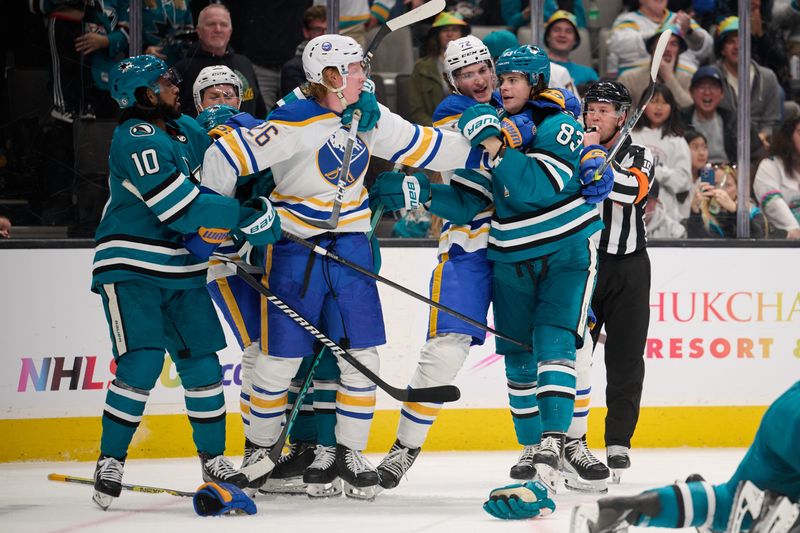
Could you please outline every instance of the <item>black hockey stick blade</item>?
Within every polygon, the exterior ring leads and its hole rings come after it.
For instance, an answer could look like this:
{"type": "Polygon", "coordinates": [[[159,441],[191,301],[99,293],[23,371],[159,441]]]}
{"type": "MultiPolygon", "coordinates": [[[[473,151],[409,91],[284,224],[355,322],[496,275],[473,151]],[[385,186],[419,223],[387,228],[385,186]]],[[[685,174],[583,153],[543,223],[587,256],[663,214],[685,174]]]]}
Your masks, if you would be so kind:
{"type": "Polygon", "coordinates": [[[374,52],[388,34],[399,29],[413,24],[431,17],[439,13],[445,9],[446,4],[446,0],[431,0],[405,13],[386,22],[378,31],[365,52],[363,63],[369,64],[373,56],[374,52]]]}
{"type": "MultiPolygon", "coordinates": [[[[159,494],[168,494],[173,496],[193,498],[196,492],[191,492],[174,489],[132,484],[126,483],[122,483],[122,488],[129,491],[144,493],[159,494]]],[[[94,486],[94,480],[89,478],[73,476],[62,474],[52,473],[48,475],[48,480],[94,486]]]]}
{"type": "Polygon", "coordinates": [[[404,402],[421,402],[440,403],[456,401],[460,398],[460,390],[456,387],[451,385],[414,389],[403,389],[391,386],[340,346],[326,336],[273,293],[270,289],[261,284],[238,263],[221,254],[213,254],[216,258],[233,270],[249,286],[263,295],[266,299],[327,347],[338,357],[342,358],[383,390],[394,399],[404,402]]]}
{"type": "Polygon", "coordinates": [[[636,110],[631,114],[621,130],[617,141],[608,154],[605,161],[595,174],[595,179],[598,181],[606,169],[615,159],[624,142],[627,138],[643,113],[646,107],[654,94],[658,71],[666,48],[672,35],[671,30],[666,30],[661,33],[654,49],[652,59],[650,71],[650,81],[646,90],[636,110]]]}

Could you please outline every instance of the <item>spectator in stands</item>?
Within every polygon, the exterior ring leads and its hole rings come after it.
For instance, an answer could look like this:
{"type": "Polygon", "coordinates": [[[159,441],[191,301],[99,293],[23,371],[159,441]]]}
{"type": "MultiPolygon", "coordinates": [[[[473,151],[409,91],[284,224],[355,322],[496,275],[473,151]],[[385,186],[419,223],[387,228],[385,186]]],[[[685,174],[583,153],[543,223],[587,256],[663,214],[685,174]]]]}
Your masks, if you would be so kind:
{"type": "Polygon", "coordinates": [[[675,218],[670,215],[667,209],[659,199],[659,195],[661,189],[657,181],[654,181],[648,193],[647,200],[645,207],[645,223],[648,239],[652,238],[659,239],[681,239],[686,237],[686,228],[675,218]]]}
{"type": "Polygon", "coordinates": [[[786,232],[786,239],[800,240],[800,115],[795,115],[785,121],[777,131],[770,147],[770,153],[772,157],[762,160],[758,167],[753,184],[753,191],[772,227],[786,232]]]}
{"type": "MultiPolygon", "coordinates": [[[[688,238],[735,238],[737,234],[737,174],[734,166],[724,164],[715,167],[715,179],[716,187],[699,180],[695,186],[695,192],[691,207],[691,213],[687,223],[688,238]]],[[[766,219],[759,209],[750,204],[750,238],[765,238],[767,227],[766,219]]]]}
{"type": "Polygon", "coordinates": [[[654,95],[634,129],[632,139],[634,143],[645,146],[652,152],[655,169],[655,179],[660,184],[659,201],[664,207],[669,217],[676,220],[680,219],[677,194],[689,192],[692,184],[691,173],[691,154],[688,144],[683,136],[684,130],[676,102],[669,88],[661,84],[656,84],[654,95]]]}
{"type": "Polygon", "coordinates": [[[520,44],[516,36],[511,32],[507,30],[495,30],[486,35],[482,40],[489,50],[490,54],[495,62],[500,55],[509,48],[517,48],[520,44]]]}
{"type": "MultiPolygon", "coordinates": [[[[722,163],[733,162],[737,160],[736,116],[730,110],[720,107],[723,96],[723,77],[715,66],[706,65],[697,70],[692,78],[690,90],[694,104],[682,110],[682,117],[685,124],[698,131],[704,135],[708,145],[709,161],[713,163],[722,163]]],[[[751,159],[758,160],[764,155],[764,148],[754,128],[751,131],[751,159]]]]}
{"type": "Polygon", "coordinates": [[[186,43],[195,36],[191,11],[188,4],[190,0],[143,0],[142,24],[143,32],[144,53],[156,56],[171,66],[183,57],[186,51],[186,43]]]}
{"type": "Polygon", "coordinates": [[[447,12],[443,12],[436,16],[428,36],[427,45],[427,54],[415,62],[410,81],[411,87],[409,98],[412,122],[424,125],[432,125],[432,113],[450,90],[443,75],[444,69],[443,54],[449,42],[469,34],[470,29],[467,23],[458,15],[447,12]]]}
{"type": "Polygon", "coordinates": [[[12,225],[10,220],[8,217],[0,215],[0,238],[10,238],[10,232],[12,225]]]}
{"type": "Polygon", "coordinates": [[[575,15],[565,10],[557,10],[548,20],[545,27],[544,40],[551,62],[558,64],[566,68],[575,84],[579,86],[599,80],[597,72],[589,66],[577,64],[569,60],[569,56],[571,52],[580,46],[580,37],[575,15]]]}
{"type": "Polygon", "coordinates": [[[354,38],[365,50],[367,46],[366,39],[366,32],[386,22],[390,12],[395,7],[396,0],[382,0],[371,2],[367,0],[339,0],[339,33],[354,38]]]}
{"type": "Polygon", "coordinates": [[[662,26],[675,25],[679,27],[688,47],[687,51],[680,55],[678,68],[693,74],[699,63],[712,58],[713,40],[710,34],[696,23],[688,14],[682,11],[672,12],[666,8],[667,0],[640,0],[638,9],[620,14],[614,21],[608,40],[609,63],[617,62],[619,75],[629,69],[649,64],[650,56],[646,47],[646,41],[657,32],[662,26]]]}
{"type": "Polygon", "coordinates": [[[685,134],[684,138],[688,144],[691,154],[691,172],[692,182],[688,193],[679,193],[676,197],[678,202],[679,220],[683,220],[687,219],[690,213],[690,208],[693,198],[694,186],[699,178],[701,170],[705,167],[708,162],[708,148],[706,139],[702,133],[694,130],[688,130],[685,134]]]}
{"type": "MultiPolygon", "coordinates": [[[[751,78],[750,107],[751,127],[756,130],[761,140],[767,145],[774,129],[779,125],[782,111],[781,107],[782,93],[775,73],[751,60],[750,73],[751,78]]],[[[738,62],[739,40],[739,17],[728,17],[718,24],[715,45],[715,52],[718,58],[717,65],[723,76],[724,95],[721,106],[734,111],[738,106],[738,62]]]]}
{"type": "Polygon", "coordinates": [[[325,34],[327,29],[327,11],[325,6],[321,5],[314,5],[305,10],[303,17],[303,27],[302,31],[304,40],[298,44],[295,52],[295,56],[287,61],[281,69],[280,76],[280,95],[284,96],[307,81],[302,64],[302,54],[306,44],[312,38],[325,34]]]}
{"type": "Polygon", "coordinates": [[[180,95],[182,113],[195,117],[197,113],[193,99],[193,84],[202,70],[209,66],[223,65],[231,69],[238,77],[242,85],[242,93],[237,95],[241,101],[240,110],[264,119],[268,111],[261,95],[253,65],[247,57],[234,52],[229,43],[232,35],[233,29],[229,10],[222,4],[211,4],[200,10],[197,27],[198,43],[192,46],[187,57],[175,63],[175,69],[181,76],[180,95]]]}
{"type": "MultiPolygon", "coordinates": [[[[672,93],[679,108],[690,106],[693,102],[689,90],[692,76],[683,70],[678,70],[678,57],[687,50],[687,44],[678,25],[670,25],[662,28],[646,41],[647,52],[651,55],[660,35],[667,29],[673,33],[666,48],[657,75],[657,81],[668,87],[672,93]]],[[[619,76],[618,81],[627,87],[633,96],[633,107],[638,106],[639,99],[650,82],[650,64],[627,70],[619,76]]]]}
{"type": "MultiPolygon", "coordinates": [[[[90,103],[94,104],[96,115],[102,118],[110,118],[116,116],[119,109],[108,91],[109,72],[116,63],[128,55],[129,42],[128,37],[128,0],[106,0],[102,3],[91,3],[85,7],[83,33],[75,41],[75,50],[86,58],[90,64],[93,84],[92,96],[90,103]]],[[[83,113],[91,115],[91,105],[87,105],[88,113],[83,113]]]]}
{"type": "MultiPolygon", "coordinates": [[[[506,24],[512,27],[515,32],[522,26],[530,23],[530,3],[526,0],[501,0],[501,12],[506,24]]],[[[582,28],[586,28],[586,18],[583,3],[582,1],[567,2],[554,0],[544,0],[543,20],[549,20],[555,12],[560,9],[571,12],[575,15],[577,27],[582,28]]]]}
{"type": "Polygon", "coordinates": [[[232,43],[235,49],[250,59],[253,65],[257,79],[257,85],[262,95],[266,108],[271,109],[279,97],[280,81],[280,70],[284,63],[294,56],[297,45],[303,40],[302,28],[298,21],[302,20],[304,11],[313,4],[311,0],[272,0],[267,5],[261,0],[237,0],[227,5],[231,9],[232,22],[237,31],[232,38],[232,43]]]}

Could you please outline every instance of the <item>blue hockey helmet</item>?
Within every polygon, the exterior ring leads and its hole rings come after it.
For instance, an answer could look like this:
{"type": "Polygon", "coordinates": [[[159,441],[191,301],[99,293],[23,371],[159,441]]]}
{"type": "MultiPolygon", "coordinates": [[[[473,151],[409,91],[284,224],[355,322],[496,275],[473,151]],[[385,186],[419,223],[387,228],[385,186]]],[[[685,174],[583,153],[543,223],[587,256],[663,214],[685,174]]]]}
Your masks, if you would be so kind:
{"type": "Polygon", "coordinates": [[[140,55],[124,59],[115,65],[111,70],[109,78],[109,86],[111,95],[117,102],[122,109],[131,107],[136,104],[135,89],[142,87],[151,88],[157,95],[160,91],[159,78],[166,77],[176,86],[180,81],[178,77],[173,70],[169,69],[164,61],[152,55],[140,55]]]}
{"type": "Polygon", "coordinates": [[[201,111],[196,118],[197,123],[207,132],[215,127],[219,125],[224,125],[230,118],[239,113],[239,110],[226,104],[215,104],[201,111]]]}
{"type": "Polygon", "coordinates": [[[544,88],[548,86],[550,78],[550,61],[546,52],[537,46],[531,45],[522,45],[521,47],[509,49],[502,53],[498,58],[495,67],[497,77],[507,73],[518,73],[525,74],[531,86],[536,86],[542,80],[544,88]]]}

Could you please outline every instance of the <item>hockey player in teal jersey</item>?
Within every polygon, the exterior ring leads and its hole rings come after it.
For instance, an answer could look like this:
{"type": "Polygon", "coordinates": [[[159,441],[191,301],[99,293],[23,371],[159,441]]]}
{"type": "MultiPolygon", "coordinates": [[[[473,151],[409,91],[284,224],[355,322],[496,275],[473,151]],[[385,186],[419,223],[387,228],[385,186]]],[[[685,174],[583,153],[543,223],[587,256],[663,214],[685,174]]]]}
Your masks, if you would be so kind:
{"type": "MultiPolygon", "coordinates": [[[[462,132],[474,146],[483,145],[494,157],[491,183],[495,208],[489,238],[488,258],[493,261],[493,305],[496,328],[508,335],[532,343],[534,356],[509,343],[497,338],[497,352],[505,355],[507,378],[518,384],[520,390],[535,388],[535,400],[527,411],[538,410],[542,433],[541,441],[532,461],[538,476],[553,490],[558,483],[564,455],[565,435],[572,419],[575,394],[575,352],[582,344],[589,302],[595,281],[596,255],[590,236],[603,227],[597,211],[583,199],[579,172],[583,135],[583,127],[551,99],[555,96],[547,89],[549,74],[549,61],[546,54],[537,47],[527,45],[502,53],[496,66],[505,113],[504,122],[508,145],[501,143],[501,122],[493,108],[483,105],[474,106],[463,113],[459,121],[462,132]]],[[[525,422],[515,418],[515,424],[525,422]]]]}
{"type": "Polygon", "coordinates": [[[627,530],[628,526],[671,528],[696,528],[701,531],[736,533],[747,531],[754,533],[800,533],[800,393],[800,382],[796,382],[770,405],[763,417],[752,444],[731,478],[724,483],[713,485],[694,474],[685,482],[646,491],[638,495],[604,498],[594,503],[577,506],[573,511],[570,529],[571,533],[607,533],[627,530]]]}
{"type": "Polygon", "coordinates": [[[223,454],[225,446],[225,410],[221,370],[216,351],[225,346],[224,336],[205,286],[207,264],[191,255],[184,246],[183,235],[196,233],[200,227],[239,228],[253,245],[271,243],[280,224],[269,202],[261,199],[254,207],[241,207],[235,200],[212,194],[201,194],[197,185],[202,157],[211,140],[192,118],[180,115],[177,80],[161,59],[146,55],[124,59],[111,70],[110,93],[124,111],[113,134],[110,155],[110,196],[97,230],[91,289],[101,295],[118,370],[108,390],[102,421],[101,454],[96,466],[94,501],[105,510],[121,492],[122,472],[129,445],[140,422],[150,392],[163,368],[165,350],[171,355],[185,390],[185,404],[201,463],[203,480],[246,485],[248,479],[233,468],[223,454]]]}

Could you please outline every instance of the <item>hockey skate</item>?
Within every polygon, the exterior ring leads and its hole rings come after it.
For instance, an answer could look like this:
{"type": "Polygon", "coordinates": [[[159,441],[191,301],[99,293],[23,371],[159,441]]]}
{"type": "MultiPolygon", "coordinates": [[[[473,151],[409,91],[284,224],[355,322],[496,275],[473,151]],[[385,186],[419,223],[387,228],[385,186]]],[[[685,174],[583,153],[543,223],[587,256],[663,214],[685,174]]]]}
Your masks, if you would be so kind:
{"type": "Polygon", "coordinates": [[[112,457],[101,455],[98,459],[94,475],[94,485],[95,491],[92,499],[102,510],[107,510],[115,498],[120,496],[122,488],[122,477],[125,460],[118,460],[112,457]]]}
{"type": "Polygon", "coordinates": [[[357,499],[370,500],[374,499],[377,493],[376,489],[380,480],[378,472],[370,463],[361,451],[354,450],[337,444],[336,451],[336,465],[337,471],[344,484],[344,496],[357,499]]]}
{"type": "Polygon", "coordinates": [[[336,448],[317,444],[315,449],[313,462],[308,466],[303,474],[302,479],[306,486],[306,494],[312,498],[320,498],[336,496],[342,494],[342,482],[337,473],[335,457],[336,457],[336,448]]]}
{"type": "Polygon", "coordinates": [[[377,469],[380,480],[380,486],[384,489],[391,489],[396,487],[402,478],[410,468],[421,451],[421,448],[412,449],[402,445],[397,439],[388,453],[381,462],[377,469]]]}
{"type": "Polygon", "coordinates": [[[748,514],[751,518],[753,523],[749,529],[749,533],[784,533],[800,531],[800,504],[794,503],[786,497],[771,491],[763,491],[757,487],[750,481],[744,481],[739,484],[735,495],[727,529],[728,533],[732,532],[739,533],[748,514]]]}
{"type": "Polygon", "coordinates": [[[201,463],[202,473],[202,477],[205,482],[226,483],[230,483],[238,487],[243,489],[247,488],[249,482],[247,476],[234,468],[229,459],[223,455],[219,455],[213,456],[205,452],[199,452],[199,456],[201,463]]]}
{"type": "Polygon", "coordinates": [[[565,446],[565,456],[563,464],[564,484],[567,489],[580,492],[595,493],[608,493],[607,480],[610,476],[609,469],[591,453],[586,444],[585,436],[579,439],[568,439],[565,446]]]}
{"type": "Polygon", "coordinates": [[[512,479],[519,480],[531,480],[535,477],[536,473],[533,463],[534,456],[538,451],[538,445],[525,445],[516,464],[511,467],[509,475],[512,479]]]}
{"type": "Polygon", "coordinates": [[[631,464],[629,455],[630,451],[628,447],[616,445],[609,445],[607,448],[607,460],[608,468],[611,470],[612,478],[611,482],[615,484],[619,484],[621,480],[621,476],[624,470],[629,469],[631,464]]]}
{"type": "Polygon", "coordinates": [[[267,481],[258,491],[267,494],[306,494],[306,484],[303,480],[303,472],[313,463],[315,456],[315,443],[300,441],[289,444],[289,451],[281,456],[267,481]]]}
{"type": "Polygon", "coordinates": [[[656,492],[646,492],[635,496],[603,498],[594,503],[578,505],[573,509],[570,524],[570,533],[615,533],[626,532],[629,526],[638,522],[639,517],[643,514],[647,516],[656,516],[660,510],[660,501],[656,492]]]}
{"type": "Polygon", "coordinates": [[[547,486],[549,490],[555,493],[562,476],[561,471],[564,460],[565,436],[563,433],[550,432],[552,433],[542,433],[542,439],[537,452],[533,455],[533,467],[535,468],[538,479],[547,486]]]}

